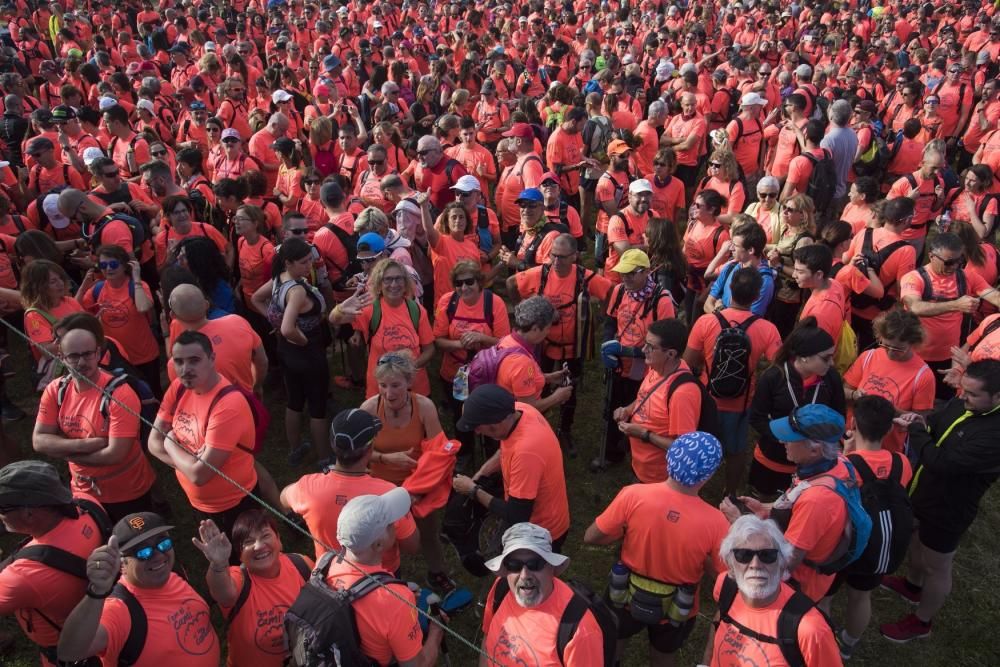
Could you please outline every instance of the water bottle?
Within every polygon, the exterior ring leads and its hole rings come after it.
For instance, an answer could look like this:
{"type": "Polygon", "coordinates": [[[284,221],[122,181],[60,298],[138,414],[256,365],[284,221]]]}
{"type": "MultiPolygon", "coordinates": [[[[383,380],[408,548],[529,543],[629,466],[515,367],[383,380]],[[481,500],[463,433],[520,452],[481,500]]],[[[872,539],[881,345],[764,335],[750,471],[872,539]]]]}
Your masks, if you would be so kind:
{"type": "Polygon", "coordinates": [[[948,232],[950,227],[951,222],[951,218],[950,211],[946,210],[940,217],[939,223],[940,231],[944,233],[948,232]]]}
{"type": "Polygon", "coordinates": [[[677,587],[669,615],[671,624],[675,626],[679,626],[686,622],[692,611],[696,589],[696,586],[688,585],[681,585],[677,587]]]}
{"type": "Polygon", "coordinates": [[[609,592],[609,598],[613,606],[620,608],[627,602],[629,595],[628,581],[630,570],[620,561],[613,565],[610,575],[609,592]]]}
{"type": "Polygon", "coordinates": [[[467,399],[469,394],[468,381],[468,365],[462,365],[456,372],[453,382],[453,397],[458,401],[463,402],[467,399]]]}

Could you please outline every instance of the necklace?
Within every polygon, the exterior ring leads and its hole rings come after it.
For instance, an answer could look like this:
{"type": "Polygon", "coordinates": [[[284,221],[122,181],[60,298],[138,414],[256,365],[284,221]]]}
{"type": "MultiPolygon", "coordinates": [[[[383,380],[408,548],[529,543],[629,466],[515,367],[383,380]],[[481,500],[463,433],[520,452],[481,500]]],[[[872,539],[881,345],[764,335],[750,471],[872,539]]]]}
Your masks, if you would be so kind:
{"type": "Polygon", "coordinates": [[[386,406],[387,410],[391,411],[391,416],[398,419],[404,410],[405,410],[409,407],[411,402],[409,393],[407,393],[405,402],[401,407],[397,409],[393,408],[386,402],[386,406]]]}

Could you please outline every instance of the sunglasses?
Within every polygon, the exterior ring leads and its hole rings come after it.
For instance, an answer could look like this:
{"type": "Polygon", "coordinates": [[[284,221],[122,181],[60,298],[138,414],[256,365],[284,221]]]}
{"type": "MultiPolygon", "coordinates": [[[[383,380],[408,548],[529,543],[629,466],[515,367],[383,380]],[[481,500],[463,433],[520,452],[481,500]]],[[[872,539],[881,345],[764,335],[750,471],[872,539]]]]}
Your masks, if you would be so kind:
{"type": "Polygon", "coordinates": [[[209,127],[207,127],[206,130],[207,133],[219,133],[221,132],[221,128],[209,127]]]}
{"type": "Polygon", "coordinates": [[[768,564],[773,564],[777,561],[779,550],[774,548],[757,550],[751,549],[739,548],[732,551],[733,556],[736,561],[741,564],[750,564],[755,556],[759,559],[761,563],[768,564]]]}
{"type": "Polygon", "coordinates": [[[710,162],[708,166],[711,168],[721,168],[721,163],[715,162],[710,162]]]}
{"type": "Polygon", "coordinates": [[[308,230],[308,228],[298,228],[296,229],[290,229],[288,230],[291,234],[296,235],[303,235],[307,234],[308,230]]]}
{"type": "Polygon", "coordinates": [[[541,557],[535,557],[535,558],[524,560],[513,558],[508,558],[503,561],[503,566],[505,570],[512,573],[519,572],[526,567],[532,572],[538,572],[543,570],[548,563],[541,557]]]}
{"type": "Polygon", "coordinates": [[[768,199],[776,198],[779,194],[776,192],[759,192],[758,194],[759,198],[768,199]]]}
{"type": "Polygon", "coordinates": [[[937,105],[939,104],[939,100],[925,100],[924,104],[929,105],[937,105]]]}
{"type": "Polygon", "coordinates": [[[167,537],[154,546],[149,546],[136,550],[132,557],[133,557],[141,561],[149,561],[153,556],[154,550],[164,554],[169,553],[173,548],[173,543],[171,538],[167,537]]]}
{"type": "Polygon", "coordinates": [[[358,257],[358,261],[362,264],[369,264],[377,262],[381,258],[377,255],[373,256],[367,257],[358,257]]]}
{"type": "Polygon", "coordinates": [[[380,166],[385,164],[385,160],[369,160],[369,165],[372,166],[380,166]]]}
{"type": "Polygon", "coordinates": [[[785,213],[791,214],[796,213],[801,211],[799,209],[786,206],[783,210],[784,214],[785,213]]]}
{"type": "Polygon", "coordinates": [[[903,348],[895,346],[890,345],[884,342],[879,341],[879,346],[888,351],[893,352],[902,353],[907,351],[907,348],[903,348]]]}
{"type": "Polygon", "coordinates": [[[467,286],[474,286],[478,284],[478,280],[475,278],[468,278],[466,279],[456,279],[453,283],[456,288],[467,286]]]}
{"type": "Polygon", "coordinates": [[[167,155],[167,151],[157,151],[155,152],[150,152],[151,156],[156,157],[162,157],[167,155]]]}
{"type": "Polygon", "coordinates": [[[931,256],[937,259],[946,267],[950,268],[958,265],[964,261],[964,257],[960,257],[946,260],[939,255],[931,252],[931,256]]]}
{"type": "Polygon", "coordinates": [[[398,283],[402,283],[406,281],[406,276],[383,276],[383,283],[390,284],[398,283]]]}
{"type": "Polygon", "coordinates": [[[121,262],[117,260],[109,260],[107,261],[102,261],[98,262],[98,267],[102,270],[117,270],[121,266],[121,262]]]}

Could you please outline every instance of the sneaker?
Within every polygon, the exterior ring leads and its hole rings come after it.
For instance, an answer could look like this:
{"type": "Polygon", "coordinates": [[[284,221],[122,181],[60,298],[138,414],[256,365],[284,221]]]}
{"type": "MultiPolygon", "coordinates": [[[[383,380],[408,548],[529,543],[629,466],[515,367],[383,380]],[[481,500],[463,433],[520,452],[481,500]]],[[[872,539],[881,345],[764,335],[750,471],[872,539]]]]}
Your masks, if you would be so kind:
{"type": "Polygon", "coordinates": [[[456,582],[449,577],[445,572],[428,572],[426,582],[430,588],[443,597],[457,588],[456,582]]]}
{"type": "Polygon", "coordinates": [[[912,605],[918,605],[921,599],[921,591],[912,589],[907,579],[903,576],[884,576],[881,581],[880,586],[883,589],[895,593],[905,601],[912,605]]]}
{"type": "Polygon", "coordinates": [[[835,635],[842,661],[849,661],[853,652],[858,644],[850,645],[842,638],[842,633],[838,632],[835,635]]]}
{"type": "Polygon", "coordinates": [[[288,456],[288,464],[294,466],[300,465],[311,450],[311,444],[307,441],[301,444],[290,452],[288,456]]]}
{"type": "Polygon", "coordinates": [[[895,623],[882,624],[880,627],[880,633],[887,639],[895,643],[908,643],[910,640],[928,638],[931,634],[931,622],[924,623],[914,614],[909,614],[895,623]]]}

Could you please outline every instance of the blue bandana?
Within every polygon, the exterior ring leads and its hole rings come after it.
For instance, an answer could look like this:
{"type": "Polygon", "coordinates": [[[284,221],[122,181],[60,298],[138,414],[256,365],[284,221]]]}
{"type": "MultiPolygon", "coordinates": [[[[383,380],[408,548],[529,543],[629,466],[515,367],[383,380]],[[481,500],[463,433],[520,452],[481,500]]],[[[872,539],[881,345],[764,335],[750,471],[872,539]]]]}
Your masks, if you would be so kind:
{"type": "Polygon", "coordinates": [[[670,478],[685,486],[694,486],[706,480],[712,476],[720,464],[722,456],[722,449],[718,439],[714,436],[704,432],[696,431],[682,435],[675,440],[668,451],[667,456],[668,471],[670,478]]]}

